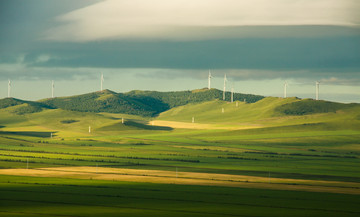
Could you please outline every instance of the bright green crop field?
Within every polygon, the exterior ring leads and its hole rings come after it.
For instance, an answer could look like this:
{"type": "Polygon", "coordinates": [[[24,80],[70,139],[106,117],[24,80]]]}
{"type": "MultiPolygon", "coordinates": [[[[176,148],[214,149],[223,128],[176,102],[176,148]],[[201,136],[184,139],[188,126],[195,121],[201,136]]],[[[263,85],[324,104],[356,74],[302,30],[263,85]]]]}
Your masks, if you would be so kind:
{"type": "Polygon", "coordinates": [[[250,216],[360,216],[360,107],[352,107],[334,112],[292,116],[278,114],[276,107],[298,99],[265,99],[253,104],[239,103],[237,107],[233,104],[216,101],[177,107],[161,114],[154,119],[130,115],[103,113],[87,113],[50,109],[35,113],[19,115],[11,112],[12,108],[0,109],[0,216],[250,216]],[[172,122],[168,125],[160,125],[155,121],[172,122]],[[190,124],[190,127],[175,127],[183,123],[190,124]],[[68,168],[81,169],[85,171],[69,171],[68,168]],[[195,123],[190,122],[195,115],[195,123]]]}

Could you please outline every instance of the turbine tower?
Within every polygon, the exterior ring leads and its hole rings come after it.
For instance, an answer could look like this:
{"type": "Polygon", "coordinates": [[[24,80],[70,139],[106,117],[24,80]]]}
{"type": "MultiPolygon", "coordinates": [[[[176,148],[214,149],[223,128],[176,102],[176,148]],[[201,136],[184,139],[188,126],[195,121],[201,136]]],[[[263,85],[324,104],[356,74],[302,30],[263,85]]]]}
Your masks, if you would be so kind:
{"type": "Polygon", "coordinates": [[[11,82],[9,78],[8,83],[8,98],[10,98],[11,88],[11,82]]]}
{"type": "Polygon", "coordinates": [[[211,75],[211,73],[209,69],[208,82],[208,88],[210,91],[211,87],[211,78],[213,78],[211,75]]]}
{"type": "Polygon", "coordinates": [[[223,95],[223,99],[225,102],[225,98],[226,86],[227,78],[226,77],[226,73],[224,76],[224,84],[223,95]]]}
{"type": "Polygon", "coordinates": [[[103,73],[101,73],[101,92],[103,90],[103,86],[104,78],[103,73]]]}
{"type": "Polygon", "coordinates": [[[320,82],[318,81],[316,81],[316,100],[319,100],[319,88],[320,82]]]}
{"type": "Polygon", "coordinates": [[[234,98],[234,88],[232,83],[231,92],[231,104],[233,102],[234,98]]]}
{"type": "Polygon", "coordinates": [[[288,84],[285,80],[284,87],[284,98],[287,98],[287,90],[288,84]]]}
{"type": "Polygon", "coordinates": [[[54,98],[54,80],[52,80],[51,89],[52,87],[52,98],[54,98]]]}

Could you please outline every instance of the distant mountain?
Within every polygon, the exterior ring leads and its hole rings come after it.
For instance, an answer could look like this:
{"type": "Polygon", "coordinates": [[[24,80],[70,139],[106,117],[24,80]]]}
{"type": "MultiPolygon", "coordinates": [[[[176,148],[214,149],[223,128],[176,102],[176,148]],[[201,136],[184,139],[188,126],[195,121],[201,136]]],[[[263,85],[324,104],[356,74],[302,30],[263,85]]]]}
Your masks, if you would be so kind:
{"type": "MultiPolygon", "coordinates": [[[[198,89],[200,90],[168,92],[146,91],[141,91],[137,90],[126,93],[118,93],[108,90],[100,91],[92,93],[68,97],[61,97],[42,100],[40,102],[52,108],[59,108],[67,110],[86,112],[99,112],[120,113],[147,116],[155,116],[162,112],[178,106],[185,105],[189,103],[197,103],[214,100],[215,99],[222,99],[222,91],[215,89],[207,90],[209,89],[198,89]]],[[[245,101],[250,103],[255,102],[264,98],[265,97],[257,95],[234,93],[234,100],[238,100],[245,101]]],[[[230,92],[226,92],[226,96],[229,101],[230,98],[230,92]]]]}

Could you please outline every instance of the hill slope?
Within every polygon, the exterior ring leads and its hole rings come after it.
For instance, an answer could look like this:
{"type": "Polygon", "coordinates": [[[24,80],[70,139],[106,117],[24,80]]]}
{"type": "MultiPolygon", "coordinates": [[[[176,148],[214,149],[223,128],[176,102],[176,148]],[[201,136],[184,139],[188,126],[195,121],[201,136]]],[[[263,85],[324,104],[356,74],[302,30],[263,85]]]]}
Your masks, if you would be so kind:
{"type": "Polygon", "coordinates": [[[68,97],[61,97],[42,100],[41,102],[49,106],[56,108],[60,108],[64,110],[76,111],[85,112],[96,112],[123,113],[137,115],[150,116],[157,112],[149,106],[137,100],[135,100],[120,93],[117,93],[107,90],[102,91],[80,95],[68,97]]]}
{"type": "MultiPolygon", "coordinates": [[[[219,99],[219,100],[223,98],[223,91],[216,89],[209,89],[205,88],[203,89],[199,89],[191,91],[162,92],[152,91],[132,91],[124,94],[125,95],[137,100],[147,102],[148,99],[155,99],[161,101],[169,107],[167,109],[188,104],[189,103],[198,103],[215,100],[215,99],[219,99]]],[[[263,96],[248,94],[234,93],[234,100],[243,101],[247,102],[252,103],[256,102],[264,98],[263,96]]],[[[231,92],[226,92],[226,101],[229,101],[231,96],[231,92]]],[[[166,110],[162,110],[162,112],[166,110]]]]}
{"type": "Polygon", "coordinates": [[[286,127],[286,129],[323,129],[329,130],[338,129],[360,129],[360,104],[345,104],[307,99],[266,97],[254,103],[247,103],[239,101],[231,103],[216,99],[210,101],[200,102],[211,99],[211,91],[216,94],[217,90],[204,91],[173,92],[174,102],[169,94],[146,91],[134,91],[123,94],[113,93],[115,92],[107,91],[93,93],[77,96],[49,99],[38,102],[31,102],[9,98],[0,100],[0,117],[2,130],[32,130],[36,126],[39,131],[65,132],[57,135],[66,136],[76,133],[87,135],[90,125],[93,133],[100,134],[110,134],[114,132],[133,130],[144,130],[149,131],[162,130],[168,131],[173,128],[210,129],[230,129],[234,130],[259,128],[286,127]],[[165,109],[153,122],[154,126],[146,122],[150,119],[145,117],[156,114],[165,109]],[[205,100],[200,97],[205,91],[205,100]],[[129,115],[130,112],[141,115],[129,115]],[[175,122],[170,125],[163,122],[175,122]],[[116,113],[123,111],[128,114],[116,113]],[[195,123],[191,124],[193,116],[195,123]],[[125,123],[122,123],[122,118],[125,118],[125,123]],[[183,94],[177,98],[174,96],[183,94]]]}
{"type": "Polygon", "coordinates": [[[277,112],[287,115],[303,115],[321,113],[335,112],[339,110],[355,107],[360,105],[356,104],[347,104],[318,100],[318,101],[310,99],[305,99],[299,101],[287,104],[285,104],[277,108],[276,109],[277,112]]]}
{"type": "MultiPolygon", "coordinates": [[[[147,91],[133,91],[126,93],[117,93],[107,90],[86,94],[76,96],[55,98],[42,100],[42,103],[54,108],[60,108],[66,110],[86,112],[99,112],[120,113],[147,116],[155,116],[162,112],[177,106],[185,105],[189,103],[198,103],[222,98],[222,91],[215,89],[207,90],[209,89],[200,89],[202,90],[188,91],[167,92],[147,91]]],[[[236,100],[245,100],[248,102],[255,102],[264,98],[263,96],[235,93],[233,98],[236,100]]],[[[230,99],[230,93],[227,91],[227,99],[230,99]]]]}
{"type": "Polygon", "coordinates": [[[40,102],[27,101],[14,98],[3,98],[5,99],[0,99],[0,109],[4,109],[8,108],[8,110],[12,113],[14,113],[20,115],[30,113],[34,113],[42,111],[44,109],[50,109],[54,108],[50,106],[42,103],[40,102]]]}
{"type": "Polygon", "coordinates": [[[191,123],[194,116],[195,124],[216,124],[214,125],[265,127],[294,126],[307,124],[312,126],[320,124],[324,127],[345,127],[355,129],[360,129],[360,104],[346,104],[322,101],[318,101],[307,99],[302,100],[297,98],[284,98],[267,97],[257,102],[250,104],[242,102],[229,103],[217,100],[196,104],[190,104],[174,108],[160,114],[155,122],[168,121],[191,123]]]}

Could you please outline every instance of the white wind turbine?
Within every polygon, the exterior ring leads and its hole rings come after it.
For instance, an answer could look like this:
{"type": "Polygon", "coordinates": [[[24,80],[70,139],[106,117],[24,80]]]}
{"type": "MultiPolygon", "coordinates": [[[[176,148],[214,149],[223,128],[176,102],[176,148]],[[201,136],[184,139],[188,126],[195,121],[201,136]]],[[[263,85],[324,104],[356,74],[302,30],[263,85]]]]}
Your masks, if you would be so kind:
{"type": "Polygon", "coordinates": [[[208,82],[208,87],[209,91],[211,88],[211,78],[213,78],[209,69],[208,82]]]}
{"type": "Polygon", "coordinates": [[[316,100],[319,100],[319,88],[320,82],[318,81],[316,81],[316,100]]]}
{"type": "Polygon", "coordinates": [[[103,73],[101,73],[101,92],[103,90],[103,86],[104,78],[103,73]]]}
{"type": "Polygon", "coordinates": [[[287,98],[287,90],[288,84],[285,80],[284,87],[284,98],[287,98]]]}
{"type": "Polygon", "coordinates": [[[54,98],[54,81],[53,79],[51,84],[52,92],[52,98],[54,98]]]}
{"type": "Polygon", "coordinates": [[[225,73],[224,78],[224,84],[223,95],[223,99],[225,102],[225,98],[226,86],[226,82],[228,81],[225,73]]]}
{"type": "Polygon", "coordinates": [[[10,98],[11,88],[11,82],[9,78],[8,83],[8,98],[10,98]]]}
{"type": "Polygon", "coordinates": [[[234,89],[233,84],[232,82],[231,93],[231,104],[233,102],[234,98],[234,89]]]}

